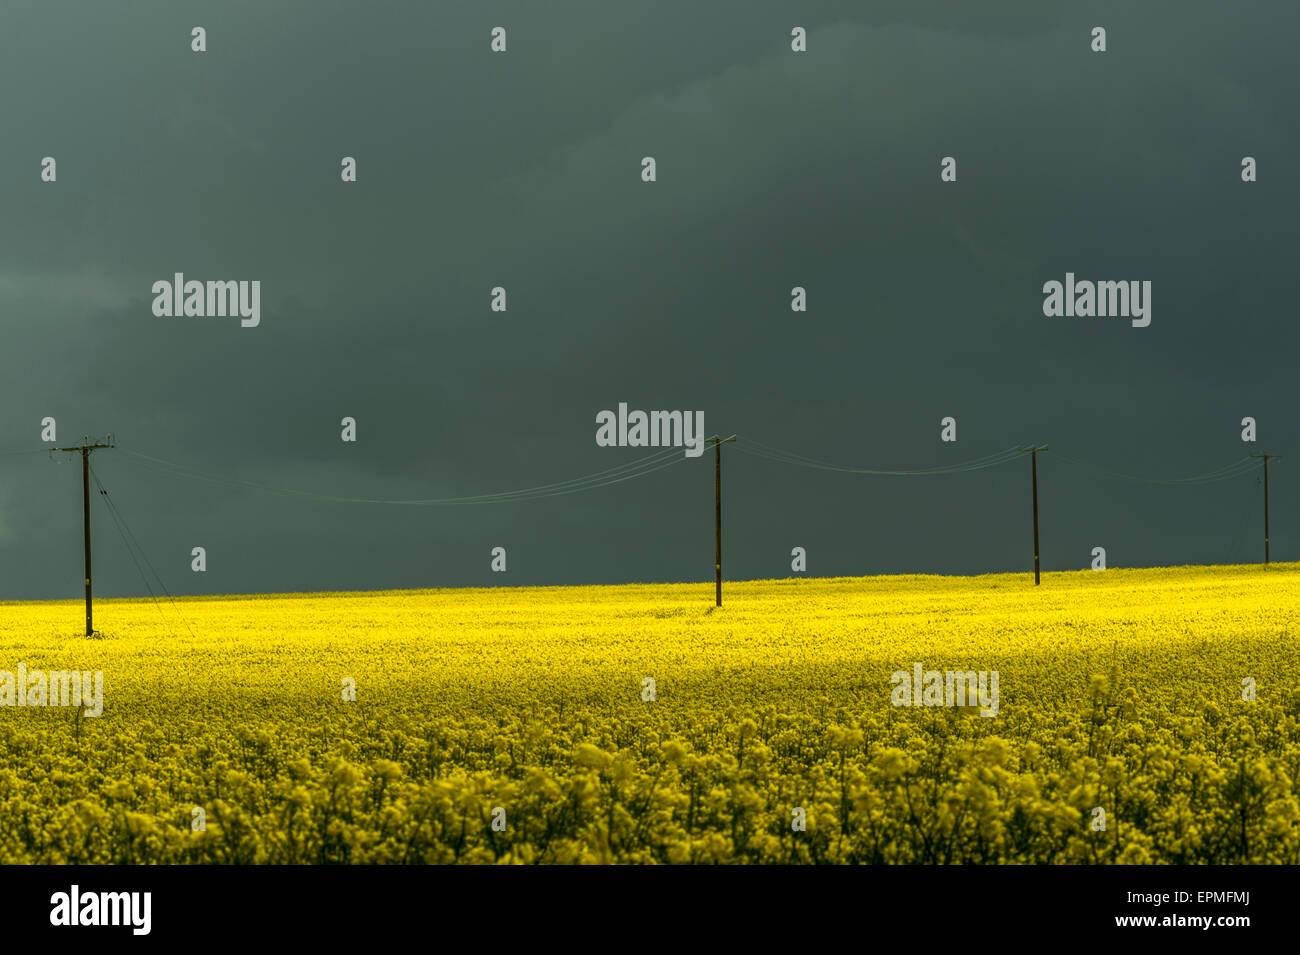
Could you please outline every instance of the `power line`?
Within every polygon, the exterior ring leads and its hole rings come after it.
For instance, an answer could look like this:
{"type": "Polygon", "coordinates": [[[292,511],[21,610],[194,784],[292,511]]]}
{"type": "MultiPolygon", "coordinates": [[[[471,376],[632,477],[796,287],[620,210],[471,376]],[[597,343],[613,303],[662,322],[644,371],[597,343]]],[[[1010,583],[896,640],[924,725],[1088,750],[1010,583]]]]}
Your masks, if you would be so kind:
{"type": "Polygon", "coordinates": [[[160,614],[165,617],[152,585],[139,562],[124,529],[124,525],[111,502],[107,497],[108,493],[100,481],[92,468],[91,476],[105,501],[109,515],[123,542],[124,546],[133,562],[150,596],[153,600],[160,614]]]}
{"type": "MultiPolygon", "coordinates": [[[[920,476],[965,473],[999,466],[1015,459],[1021,451],[1017,448],[1011,448],[981,457],[949,465],[940,465],[926,468],[894,469],[852,467],[824,462],[799,454],[775,448],[750,439],[744,439],[748,444],[738,445],[737,450],[761,458],[791,465],[856,474],[888,476],[920,476]]],[[[1186,477],[1166,479],[1141,477],[1114,471],[1058,453],[1062,460],[1093,469],[1113,478],[1160,485],[1188,485],[1212,483],[1237,477],[1254,470],[1259,467],[1246,456],[1212,471],[1186,477]]]]}
{"type": "MultiPolygon", "coordinates": [[[[854,474],[888,476],[922,476],[965,473],[1001,466],[1023,453],[1031,453],[1031,467],[1035,576],[1036,586],[1041,582],[1038,517],[1036,453],[1047,450],[1046,446],[1008,449],[966,461],[920,469],[892,469],[848,467],[818,460],[746,439],[746,443],[738,445],[737,450],[760,458],[794,466],[854,474]]],[[[1199,486],[1233,479],[1257,470],[1259,466],[1251,458],[1263,458],[1266,479],[1267,460],[1277,455],[1249,455],[1210,471],[1181,478],[1147,478],[1115,471],[1067,456],[1057,454],[1062,460],[1090,468],[1112,478],[1153,485],[1170,486],[1199,486]]],[[[1265,495],[1265,564],[1269,558],[1268,503],[1266,488],[1265,495]]]]}
{"type": "Polygon", "coordinates": [[[422,499],[381,499],[350,497],[309,492],[209,474],[194,468],[128,450],[125,453],[155,468],[177,475],[224,485],[248,488],[265,492],[331,502],[418,506],[443,506],[463,504],[485,504],[529,501],[564,495],[609,486],[648,475],[680,463],[686,459],[680,448],[670,448],[650,455],[644,458],[585,476],[524,489],[458,497],[422,499]]]}
{"type": "Polygon", "coordinates": [[[1140,477],[1110,470],[1063,454],[1057,454],[1061,460],[1095,470],[1111,478],[1156,485],[1173,486],[1207,484],[1230,479],[1255,470],[1258,466],[1251,461],[1251,456],[1240,458],[1227,465],[1205,473],[1182,478],[1161,479],[1140,477]]]}
{"type": "MultiPolygon", "coordinates": [[[[181,614],[173,596],[161,576],[156,570],[149,559],[143,547],[135,536],[120,509],[91,468],[91,474],[101,492],[102,499],[109,509],[110,514],[119,525],[119,532],[125,530],[124,544],[128,536],[170,602],[174,611],[184,624],[192,637],[196,637],[186,618],[181,614]]],[[[146,586],[153,597],[153,592],[146,578],[146,586]]],[[[139,570],[138,560],[136,565],[139,570]]],[[[161,604],[159,608],[161,614],[161,604]]]]}
{"type": "MultiPolygon", "coordinates": [[[[383,499],[333,495],[282,487],[210,473],[202,469],[123,448],[123,453],[146,468],[219,485],[328,502],[417,506],[527,502],[606,487],[653,474],[688,460],[679,447],[659,449],[646,457],[582,476],[521,489],[455,497],[415,499],[383,499]]],[[[1048,447],[1012,447],[956,463],[904,469],[850,467],[820,460],[745,438],[736,450],[759,458],[798,467],[861,475],[918,477],[966,473],[998,467],[1028,452],[1031,456],[1035,583],[1040,584],[1040,565],[1036,454],[1048,447]]],[[[1115,471],[1057,453],[1063,460],[1098,471],[1108,477],[1153,485],[1188,486],[1226,481],[1254,471],[1261,467],[1252,459],[1262,459],[1264,476],[1265,563],[1269,563],[1269,518],[1267,476],[1267,461],[1279,455],[1249,455],[1207,472],[1179,478],[1147,478],[1115,471]]],[[[175,600],[97,475],[93,476],[120,535],[161,614],[162,607],[135,553],[141,556],[192,636],[194,632],[176,607],[175,600]]],[[[83,459],[83,500],[85,539],[87,634],[92,634],[89,492],[89,456],[92,451],[113,446],[111,436],[108,444],[88,444],[74,447],[0,452],[3,456],[60,452],[80,452],[83,459]]],[[[717,603],[721,607],[721,444],[736,441],[738,436],[707,438],[715,448],[715,567],[717,603]]]]}
{"type": "MultiPolygon", "coordinates": [[[[96,477],[96,481],[102,492],[102,498],[109,508],[110,512],[114,517],[131,541],[158,583],[159,587],[167,597],[177,617],[182,621],[192,638],[198,639],[189,624],[187,618],[181,613],[173,595],[158,572],[149,559],[147,553],[134,534],[118,506],[96,477]]],[[[159,603],[155,596],[155,603],[159,603]]],[[[161,613],[160,602],[158,606],[161,613]]]]}
{"type": "Polygon", "coordinates": [[[1017,448],[1009,448],[978,458],[953,464],[914,469],[889,469],[850,467],[817,460],[806,456],[772,447],[745,437],[737,446],[737,451],[783,463],[817,469],[848,473],[885,476],[919,476],[961,473],[1000,466],[1015,459],[1018,454],[1017,448]]]}
{"type": "MultiPolygon", "coordinates": [[[[333,502],[425,506],[480,503],[500,503],[515,500],[530,500],[602,487],[651,473],[670,463],[679,463],[683,458],[679,449],[666,448],[641,459],[580,477],[522,489],[456,497],[425,499],[376,499],[332,495],[281,487],[208,473],[198,468],[126,449],[118,448],[125,454],[170,473],[212,483],[333,502]]],[[[1014,460],[1020,452],[1014,447],[962,462],[918,468],[868,468],[835,464],[771,446],[745,437],[736,450],[749,455],[789,465],[846,473],[885,476],[922,476],[964,473],[996,467],[1014,460]]],[[[1238,477],[1261,467],[1248,456],[1205,473],[1175,478],[1151,478],[1119,472],[1056,451],[1061,460],[1088,468],[1110,478],[1148,484],[1174,486],[1214,483],[1238,477]]],[[[65,450],[51,449],[1,451],[0,456],[20,456],[65,450]]]]}

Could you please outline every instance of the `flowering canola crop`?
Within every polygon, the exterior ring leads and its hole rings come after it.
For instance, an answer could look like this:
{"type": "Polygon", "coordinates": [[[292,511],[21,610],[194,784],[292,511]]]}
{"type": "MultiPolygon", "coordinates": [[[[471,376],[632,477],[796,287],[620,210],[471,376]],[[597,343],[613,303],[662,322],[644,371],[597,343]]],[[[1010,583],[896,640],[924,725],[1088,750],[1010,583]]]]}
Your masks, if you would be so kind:
{"type": "Polygon", "coordinates": [[[0,706],[0,863],[1300,863],[1300,677],[1297,652],[1300,565],[1049,573],[1037,589],[1028,575],[806,579],[729,583],[724,608],[712,608],[712,584],[479,589],[178,599],[176,606],[129,599],[96,602],[101,638],[79,636],[77,602],[0,603],[0,669],[103,671],[103,715],[68,706],[0,706]],[[892,673],[931,669],[998,672],[1000,699],[995,717],[968,706],[894,706],[892,673]]]}

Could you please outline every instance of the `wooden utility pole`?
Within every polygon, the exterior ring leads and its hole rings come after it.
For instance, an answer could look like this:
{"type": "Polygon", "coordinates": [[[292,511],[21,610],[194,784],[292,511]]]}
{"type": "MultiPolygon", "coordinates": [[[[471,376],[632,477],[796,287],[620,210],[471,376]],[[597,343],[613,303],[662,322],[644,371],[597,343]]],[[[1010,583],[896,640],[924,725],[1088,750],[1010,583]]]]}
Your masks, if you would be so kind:
{"type": "Polygon", "coordinates": [[[1036,469],[1036,454],[1041,451],[1047,451],[1049,446],[1037,446],[1018,449],[1022,452],[1031,454],[1032,494],[1033,526],[1034,563],[1035,583],[1037,587],[1040,583],[1040,565],[1038,515],[1038,499],[1036,469]]]}
{"type": "Polygon", "coordinates": [[[723,443],[734,442],[738,436],[734,434],[726,439],[716,435],[706,440],[715,447],[715,563],[716,585],[716,606],[720,607],[722,603],[722,510],[721,483],[721,447],[723,443]]]}
{"type": "Polygon", "coordinates": [[[89,476],[89,454],[95,450],[113,448],[111,434],[103,444],[90,444],[88,437],[83,436],[83,445],[79,446],[54,449],[63,452],[79,452],[82,458],[84,562],[85,608],[86,636],[93,636],[92,591],[92,571],[90,525],[90,510],[88,486],[89,476]]]}
{"type": "Polygon", "coordinates": [[[1270,560],[1269,533],[1269,508],[1268,485],[1268,460],[1280,458],[1280,455],[1262,454],[1251,454],[1250,457],[1263,459],[1264,511],[1264,547],[1265,553],[1264,564],[1268,564],[1270,560]]]}

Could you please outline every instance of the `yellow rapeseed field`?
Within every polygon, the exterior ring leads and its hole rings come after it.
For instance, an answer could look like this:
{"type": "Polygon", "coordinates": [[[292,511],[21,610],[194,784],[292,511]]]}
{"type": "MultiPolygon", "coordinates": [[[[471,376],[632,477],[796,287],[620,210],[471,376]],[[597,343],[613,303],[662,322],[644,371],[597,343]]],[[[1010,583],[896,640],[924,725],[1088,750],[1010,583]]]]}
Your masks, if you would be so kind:
{"type": "Polygon", "coordinates": [[[1300,675],[1296,650],[1300,564],[1047,574],[1037,589],[1030,575],[783,580],[728,584],[723,609],[713,609],[712,584],[480,589],[181,599],[176,604],[104,599],[95,606],[102,638],[83,637],[80,602],[0,603],[0,671],[103,671],[103,715],[68,706],[0,706],[0,862],[9,863],[1143,863],[1300,863],[1300,675]],[[997,672],[1000,697],[994,716],[963,706],[895,706],[893,673],[923,669],[997,672]]]}

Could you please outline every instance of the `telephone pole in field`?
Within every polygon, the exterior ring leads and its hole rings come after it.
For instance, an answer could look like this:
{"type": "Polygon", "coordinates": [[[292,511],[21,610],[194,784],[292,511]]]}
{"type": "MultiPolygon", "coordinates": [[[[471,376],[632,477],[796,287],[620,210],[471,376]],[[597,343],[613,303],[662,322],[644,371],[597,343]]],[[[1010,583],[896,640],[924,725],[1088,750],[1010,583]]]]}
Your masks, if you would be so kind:
{"type": "Polygon", "coordinates": [[[716,435],[705,441],[715,446],[715,562],[716,584],[716,606],[720,607],[722,603],[722,529],[721,464],[721,447],[723,443],[734,442],[738,436],[734,434],[726,439],[716,435]]]}
{"type": "Polygon", "coordinates": [[[1265,551],[1264,564],[1268,564],[1270,559],[1269,540],[1269,508],[1268,485],[1268,460],[1280,458],[1280,455],[1262,454],[1251,454],[1250,457],[1263,459],[1264,515],[1264,547],[1265,551]]]}
{"type": "Polygon", "coordinates": [[[106,437],[106,443],[90,444],[88,437],[83,436],[83,444],[79,446],[53,449],[62,452],[79,452],[82,458],[84,562],[85,608],[86,636],[93,636],[92,603],[92,574],[90,524],[90,501],[88,489],[89,473],[89,456],[92,451],[114,447],[111,434],[106,437]]]}
{"type": "Polygon", "coordinates": [[[1048,446],[1035,446],[1026,448],[1020,448],[1021,453],[1031,453],[1032,493],[1034,563],[1035,583],[1037,587],[1040,583],[1039,529],[1038,524],[1038,501],[1036,463],[1036,454],[1041,451],[1049,451],[1048,446]]]}

